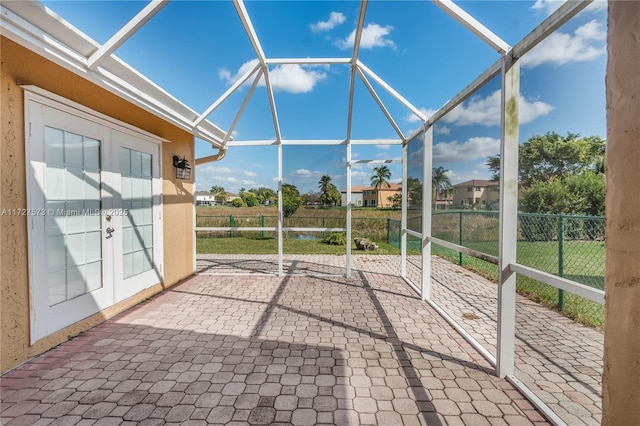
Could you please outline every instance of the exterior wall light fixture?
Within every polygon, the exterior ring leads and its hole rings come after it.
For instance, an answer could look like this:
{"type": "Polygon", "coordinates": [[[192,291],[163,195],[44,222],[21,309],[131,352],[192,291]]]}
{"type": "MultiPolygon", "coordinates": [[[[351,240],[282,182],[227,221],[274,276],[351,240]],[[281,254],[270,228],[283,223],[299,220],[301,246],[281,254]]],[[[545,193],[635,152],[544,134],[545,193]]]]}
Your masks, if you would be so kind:
{"type": "Polygon", "coordinates": [[[191,168],[188,162],[185,157],[180,158],[179,156],[173,156],[173,165],[176,170],[176,178],[178,179],[189,180],[191,176],[191,168]]]}

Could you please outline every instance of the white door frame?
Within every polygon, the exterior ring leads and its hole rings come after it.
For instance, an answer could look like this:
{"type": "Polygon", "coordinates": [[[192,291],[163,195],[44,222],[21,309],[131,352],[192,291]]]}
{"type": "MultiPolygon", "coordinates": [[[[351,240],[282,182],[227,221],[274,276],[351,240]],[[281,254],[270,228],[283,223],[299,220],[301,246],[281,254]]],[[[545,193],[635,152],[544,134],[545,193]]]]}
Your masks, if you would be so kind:
{"type": "MultiPolygon", "coordinates": [[[[25,91],[24,99],[27,206],[30,313],[30,341],[32,345],[38,340],[117,303],[150,286],[163,282],[163,239],[161,178],[162,152],[161,145],[165,140],[128,124],[99,113],[74,102],[34,86],[22,86],[25,91]],[[114,244],[122,244],[122,238],[102,239],[103,277],[103,287],[99,289],[58,305],[49,308],[47,270],[42,264],[47,262],[46,238],[46,208],[42,186],[45,171],[43,130],[45,124],[41,120],[46,108],[49,115],[64,117],[65,113],[77,119],[65,121],[65,130],[71,130],[101,140],[101,197],[103,210],[116,206],[104,183],[112,184],[120,176],[117,164],[113,165],[112,156],[114,133],[131,136],[130,140],[143,141],[142,145],[151,143],[157,148],[152,170],[154,230],[154,278],[134,287],[129,291],[118,291],[118,257],[113,254],[123,251],[115,249],[114,244]]],[[[101,220],[103,234],[108,225],[103,214],[101,220]]]]}

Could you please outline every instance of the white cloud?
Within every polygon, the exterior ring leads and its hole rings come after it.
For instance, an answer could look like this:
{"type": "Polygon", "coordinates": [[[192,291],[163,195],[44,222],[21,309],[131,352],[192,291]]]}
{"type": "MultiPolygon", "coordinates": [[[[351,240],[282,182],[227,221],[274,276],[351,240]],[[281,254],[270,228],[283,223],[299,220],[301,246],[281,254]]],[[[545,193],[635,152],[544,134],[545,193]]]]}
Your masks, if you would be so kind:
{"type": "MultiPolygon", "coordinates": [[[[475,96],[459,105],[443,117],[441,121],[461,126],[474,124],[478,124],[486,126],[494,126],[500,124],[501,105],[501,97],[500,90],[497,90],[485,97],[475,96]]],[[[530,101],[523,97],[520,97],[519,104],[519,119],[521,124],[525,124],[530,122],[541,116],[547,115],[554,107],[541,101],[530,101]]]]}
{"type": "Polygon", "coordinates": [[[224,68],[219,69],[218,75],[220,79],[226,82],[230,85],[234,83],[239,79],[246,73],[254,68],[259,63],[258,59],[253,59],[244,63],[243,63],[235,74],[232,74],[228,69],[224,68]]]}
{"type": "Polygon", "coordinates": [[[198,173],[202,172],[220,175],[228,175],[248,177],[256,177],[259,175],[253,171],[238,169],[234,169],[227,167],[218,167],[210,165],[202,168],[202,170],[198,173]]]}
{"type": "MultiPolygon", "coordinates": [[[[368,170],[364,171],[352,171],[351,175],[352,179],[352,186],[369,186],[371,181],[371,172],[368,170]]],[[[345,188],[340,188],[343,189],[345,188]]]]}
{"type": "Polygon", "coordinates": [[[448,135],[451,133],[451,129],[448,127],[442,124],[434,126],[434,132],[438,134],[448,135]]]}
{"type": "Polygon", "coordinates": [[[564,0],[536,0],[535,4],[530,8],[538,12],[540,12],[549,15],[559,8],[564,2],[564,0]]]}
{"type": "Polygon", "coordinates": [[[606,53],[605,39],[606,41],[606,31],[601,23],[595,20],[593,20],[575,29],[573,35],[557,31],[553,33],[521,58],[521,62],[522,66],[531,68],[546,63],[551,63],[555,65],[563,65],[572,62],[587,61],[592,60],[606,53]]]}
{"type": "MultiPolygon", "coordinates": [[[[552,14],[555,11],[566,1],[564,0],[536,0],[535,4],[530,8],[538,12],[542,13],[548,15],[552,14]]],[[[584,9],[590,11],[594,11],[605,10],[607,7],[607,0],[596,0],[584,9]]]]}
{"type": "Polygon", "coordinates": [[[499,139],[488,137],[473,137],[462,143],[455,141],[438,143],[433,146],[433,160],[434,164],[446,164],[467,162],[476,160],[480,158],[485,158],[491,155],[496,155],[500,149],[500,143],[499,139]]]}
{"type": "Polygon", "coordinates": [[[314,24],[311,24],[310,27],[313,32],[317,32],[330,31],[338,25],[343,24],[346,18],[345,15],[339,12],[331,12],[328,21],[320,21],[314,24]]]}
{"type": "Polygon", "coordinates": [[[519,106],[519,120],[520,124],[525,124],[530,122],[534,120],[539,117],[544,116],[548,114],[552,111],[554,107],[541,101],[527,101],[524,97],[520,97],[519,106]]]}
{"type": "MultiPolygon", "coordinates": [[[[405,121],[411,123],[417,122],[421,122],[422,120],[416,115],[412,113],[408,113],[410,114],[405,117],[405,121]]],[[[419,110],[428,118],[432,116],[433,114],[437,112],[438,111],[434,109],[420,108],[419,110]]]]}
{"type": "MultiPolygon", "coordinates": [[[[324,80],[327,76],[326,72],[322,71],[323,67],[319,66],[310,66],[295,64],[284,64],[276,66],[269,71],[269,75],[272,87],[276,91],[283,91],[296,94],[301,93],[306,93],[312,91],[316,84],[320,81],[324,80]]],[[[225,68],[220,69],[218,74],[221,79],[230,85],[234,83],[247,72],[255,67],[259,61],[256,58],[241,65],[238,71],[234,74],[225,68]]],[[[260,78],[259,86],[265,86],[264,78],[260,78]]],[[[250,84],[251,80],[250,78],[246,84],[250,84]]]]}
{"type": "MultiPolygon", "coordinates": [[[[364,27],[361,35],[360,48],[363,49],[372,49],[375,47],[389,47],[395,49],[396,46],[392,39],[387,38],[393,29],[393,27],[388,25],[382,26],[375,23],[369,23],[364,27]]],[[[355,28],[346,39],[338,39],[335,43],[338,48],[345,50],[353,48],[355,40],[355,28]]]]}
{"type": "Polygon", "coordinates": [[[284,64],[277,66],[269,72],[270,79],[273,89],[277,91],[284,91],[292,93],[306,93],[311,91],[318,82],[325,79],[327,75],[325,72],[315,70],[311,67],[304,66],[296,64],[284,64]]]}
{"type": "Polygon", "coordinates": [[[303,178],[318,178],[324,175],[323,174],[323,173],[319,171],[312,171],[302,168],[304,169],[298,169],[292,172],[291,175],[292,177],[303,178]]]}
{"type": "Polygon", "coordinates": [[[210,164],[208,165],[202,165],[197,167],[197,180],[196,185],[198,190],[208,190],[214,185],[223,186],[227,192],[237,193],[241,187],[249,188],[261,186],[270,186],[265,182],[259,182],[263,179],[256,173],[249,170],[238,169],[221,166],[214,166],[210,164]]]}

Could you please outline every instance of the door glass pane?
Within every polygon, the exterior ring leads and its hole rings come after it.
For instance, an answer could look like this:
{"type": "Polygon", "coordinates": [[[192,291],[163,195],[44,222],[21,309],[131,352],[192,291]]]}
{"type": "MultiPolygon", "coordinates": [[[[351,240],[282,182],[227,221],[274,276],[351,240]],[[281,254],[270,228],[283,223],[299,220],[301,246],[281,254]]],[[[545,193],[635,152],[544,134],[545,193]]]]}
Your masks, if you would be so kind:
{"type": "Polygon", "coordinates": [[[74,266],[67,269],[67,298],[70,299],[80,296],[86,293],[86,287],[83,274],[84,272],[84,264],[79,266],[74,266]]]}
{"type": "Polygon", "coordinates": [[[84,191],[84,170],[81,168],[71,167],[67,167],[65,177],[65,199],[81,200],[83,199],[84,191]]]}
{"type": "Polygon", "coordinates": [[[88,170],[92,170],[96,171],[100,169],[100,158],[99,154],[100,146],[100,141],[92,139],[86,138],[84,144],[84,168],[88,170]]]}
{"type": "Polygon", "coordinates": [[[123,280],[147,271],[153,269],[153,257],[152,190],[152,158],[151,154],[120,147],[120,165],[122,205],[123,209],[128,211],[128,215],[122,219],[123,251],[123,280]]]}
{"type": "Polygon", "coordinates": [[[45,131],[46,156],[48,164],[53,164],[64,165],[64,146],[63,142],[64,132],[60,130],[47,127],[45,131]]]}
{"type": "Polygon", "coordinates": [[[66,293],[67,295],[66,284],[66,269],[62,269],[62,270],[54,272],[49,272],[48,277],[49,283],[49,300],[50,305],[54,305],[63,302],[67,300],[66,293]]]}
{"type": "Polygon", "coordinates": [[[43,190],[46,199],[47,213],[47,240],[49,305],[53,306],[103,287],[101,264],[102,257],[100,212],[101,206],[100,189],[101,185],[100,170],[101,166],[100,141],[77,134],[50,127],[45,127],[45,150],[46,176],[43,190]],[[92,263],[90,267],[85,267],[88,261],[92,263]]]}
{"type": "Polygon", "coordinates": [[[87,287],[87,291],[93,291],[101,287],[102,279],[102,264],[101,260],[96,262],[90,263],[85,265],[85,280],[87,287]]]}
{"type": "Polygon", "coordinates": [[[64,132],[64,150],[65,162],[64,164],[68,167],[76,167],[83,168],[83,137],[77,134],[66,132],[64,132]]]}

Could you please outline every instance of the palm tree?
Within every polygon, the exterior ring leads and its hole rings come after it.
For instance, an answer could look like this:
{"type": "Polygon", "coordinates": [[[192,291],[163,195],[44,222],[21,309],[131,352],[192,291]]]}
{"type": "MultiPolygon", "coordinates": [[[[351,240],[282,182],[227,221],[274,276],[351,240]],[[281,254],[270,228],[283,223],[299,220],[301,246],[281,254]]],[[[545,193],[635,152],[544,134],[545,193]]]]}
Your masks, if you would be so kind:
{"type": "Polygon", "coordinates": [[[374,174],[371,178],[371,185],[377,190],[384,187],[389,188],[390,186],[389,181],[388,181],[391,177],[391,173],[388,167],[384,165],[373,169],[374,174]]]}
{"type": "Polygon", "coordinates": [[[327,175],[323,175],[318,183],[321,195],[327,192],[330,188],[331,182],[331,177],[327,175]]]}
{"type": "Polygon", "coordinates": [[[445,169],[442,167],[437,167],[432,170],[432,184],[433,194],[432,194],[434,203],[438,199],[438,195],[442,194],[442,192],[446,190],[452,186],[449,178],[446,174],[449,170],[445,169]]]}

